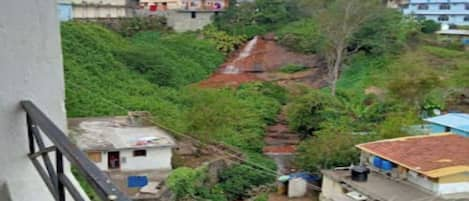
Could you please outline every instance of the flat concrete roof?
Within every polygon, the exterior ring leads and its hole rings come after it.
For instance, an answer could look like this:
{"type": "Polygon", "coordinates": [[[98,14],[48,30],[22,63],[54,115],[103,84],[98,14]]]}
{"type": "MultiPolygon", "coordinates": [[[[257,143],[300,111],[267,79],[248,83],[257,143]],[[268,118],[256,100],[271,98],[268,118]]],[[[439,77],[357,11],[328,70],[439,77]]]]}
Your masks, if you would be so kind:
{"type": "Polygon", "coordinates": [[[424,190],[417,186],[404,181],[399,181],[393,180],[380,174],[373,172],[369,174],[367,182],[357,182],[352,180],[350,174],[350,170],[323,170],[322,172],[324,176],[330,178],[335,181],[344,185],[344,187],[349,188],[354,191],[356,191],[372,199],[369,200],[391,201],[405,201],[424,200],[441,201],[445,201],[445,199],[439,197],[432,193],[428,191],[424,190]]]}
{"type": "Polygon", "coordinates": [[[87,151],[107,151],[129,149],[147,148],[166,147],[171,147],[175,146],[175,141],[168,132],[160,128],[153,126],[133,126],[128,123],[127,117],[105,117],[101,118],[81,118],[69,119],[69,128],[70,136],[80,149],[87,151]]]}

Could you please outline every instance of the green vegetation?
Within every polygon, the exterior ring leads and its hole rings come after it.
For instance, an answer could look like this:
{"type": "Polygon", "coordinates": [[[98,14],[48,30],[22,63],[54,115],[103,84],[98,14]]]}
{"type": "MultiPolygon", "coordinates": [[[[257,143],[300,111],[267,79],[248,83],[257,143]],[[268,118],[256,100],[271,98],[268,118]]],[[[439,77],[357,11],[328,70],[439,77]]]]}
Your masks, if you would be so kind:
{"type": "MultiPolygon", "coordinates": [[[[300,133],[304,140],[299,147],[297,163],[301,169],[315,172],[323,168],[346,166],[357,162],[359,154],[354,144],[409,135],[403,128],[420,123],[421,116],[436,108],[447,109],[450,99],[454,105],[456,93],[469,87],[469,55],[456,45],[440,43],[432,34],[437,26],[435,22],[420,21],[405,17],[395,10],[380,8],[373,12],[346,16],[341,10],[353,8],[343,5],[357,5],[360,11],[375,8],[377,1],[365,4],[358,0],[311,1],[267,0],[257,0],[236,6],[231,6],[225,14],[217,16],[213,26],[208,26],[202,32],[174,33],[141,21],[128,21],[119,34],[94,24],[73,22],[62,24],[62,32],[66,85],[66,105],[69,117],[117,115],[125,115],[128,110],[145,110],[151,112],[155,121],[176,133],[185,133],[207,142],[218,142],[240,149],[248,160],[271,169],[275,169],[273,162],[262,155],[263,139],[266,126],[275,122],[282,106],[286,105],[287,120],[291,130],[300,133]],[[323,57],[335,75],[336,86],[324,89],[296,88],[289,92],[274,83],[261,82],[242,85],[237,88],[207,89],[197,87],[196,83],[208,77],[223,61],[225,56],[238,48],[250,37],[269,32],[277,33],[279,43],[295,51],[306,53],[315,53],[323,57]],[[347,30],[343,33],[336,29],[345,22],[347,30]]],[[[274,182],[272,176],[259,173],[243,165],[235,165],[222,172],[219,183],[208,185],[206,168],[178,168],[171,175],[167,183],[179,200],[209,200],[218,201],[247,199],[250,188],[274,182]]],[[[305,70],[303,66],[286,65],[279,72],[293,73],[305,70]]],[[[254,200],[267,200],[265,196],[259,196],[254,200]]]]}
{"type": "Polygon", "coordinates": [[[211,200],[215,201],[234,200],[238,200],[246,198],[248,190],[256,186],[270,183],[274,181],[274,178],[268,174],[260,173],[253,169],[243,165],[236,165],[222,171],[219,177],[219,183],[215,184],[211,184],[208,180],[207,171],[207,167],[202,167],[194,169],[184,167],[174,170],[169,177],[167,181],[168,186],[174,194],[175,192],[176,200],[195,200],[202,201],[211,200]]]}
{"type": "Polygon", "coordinates": [[[441,29],[441,24],[436,22],[432,20],[425,20],[421,22],[421,31],[428,34],[433,33],[441,29]]]}
{"type": "Polygon", "coordinates": [[[242,35],[231,35],[224,31],[217,30],[216,26],[210,25],[206,27],[205,27],[203,31],[203,35],[207,38],[215,43],[218,50],[226,54],[228,54],[234,51],[235,50],[246,41],[246,37],[242,35]]]}
{"type": "MultiPolygon", "coordinates": [[[[185,133],[210,142],[216,142],[234,146],[242,150],[249,160],[261,165],[275,170],[274,164],[262,155],[264,129],[269,123],[273,123],[281,105],[286,102],[286,93],[284,89],[272,83],[254,83],[241,86],[237,89],[203,89],[195,86],[187,85],[205,79],[221,62],[223,57],[212,41],[197,39],[195,34],[168,34],[153,32],[141,32],[128,39],[95,24],[73,22],[62,24],[62,32],[66,87],[66,105],[69,117],[124,115],[130,110],[143,110],[151,112],[155,121],[176,133],[185,133]]],[[[196,181],[205,180],[202,174],[194,170],[182,169],[174,172],[182,177],[173,176],[170,183],[173,188],[183,185],[185,189],[176,189],[177,193],[201,198],[201,200],[225,200],[224,195],[219,193],[228,191],[221,184],[219,188],[201,188],[196,181]],[[188,183],[194,186],[184,185],[188,183]]],[[[243,171],[254,183],[244,184],[239,194],[227,195],[232,198],[242,196],[246,189],[266,180],[255,176],[251,171],[237,167],[227,170],[224,178],[225,187],[250,180],[243,177],[240,181],[230,173],[243,171]]]]}
{"type": "Polygon", "coordinates": [[[219,29],[227,32],[233,35],[244,35],[250,38],[256,35],[263,34],[281,27],[294,18],[294,17],[291,11],[291,2],[287,0],[255,0],[257,1],[243,3],[239,6],[234,6],[238,3],[235,1],[230,1],[231,5],[225,13],[216,18],[214,23],[219,29]]]}
{"type": "Polygon", "coordinates": [[[315,23],[313,19],[301,19],[303,20],[293,22],[288,24],[277,31],[277,33],[280,39],[279,43],[291,49],[299,52],[310,53],[317,53],[322,46],[322,37],[317,27],[317,23],[315,23]]]}
{"type": "Polygon", "coordinates": [[[302,66],[300,65],[291,64],[284,66],[279,69],[280,72],[284,73],[288,73],[288,74],[300,72],[308,69],[308,67],[302,66]]]}

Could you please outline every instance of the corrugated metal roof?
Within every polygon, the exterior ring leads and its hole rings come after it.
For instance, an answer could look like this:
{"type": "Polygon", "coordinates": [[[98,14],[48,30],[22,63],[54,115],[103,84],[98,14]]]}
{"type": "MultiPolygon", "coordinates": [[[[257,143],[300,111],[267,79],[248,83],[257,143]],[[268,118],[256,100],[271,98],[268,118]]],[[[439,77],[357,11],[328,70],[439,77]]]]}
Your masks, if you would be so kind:
{"type": "Polygon", "coordinates": [[[469,114],[461,113],[451,113],[447,114],[435,117],[424,119],[425,121],[430,123],[437,124],[460,130],[467,132],[469,132],[469,114]]]}

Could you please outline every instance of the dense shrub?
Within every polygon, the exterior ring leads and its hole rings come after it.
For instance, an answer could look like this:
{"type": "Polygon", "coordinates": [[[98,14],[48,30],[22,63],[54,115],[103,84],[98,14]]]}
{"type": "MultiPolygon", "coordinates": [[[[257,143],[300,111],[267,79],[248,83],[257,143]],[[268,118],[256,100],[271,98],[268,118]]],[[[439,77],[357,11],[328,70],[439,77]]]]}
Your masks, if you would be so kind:
{"type": "Polygon", "coordinates": [[[279,43],[291,49],[299,52],[310,53],[317,53],[322,45],[322,38],[316,24],[313,19],[305,19],[293,22],[288,24],[277,31],[277,33],[279,36],[279,43]]]}
{"type": "Polygon", "coordinates": [[[316,172],[322,169],[326,169],[336,167],[350,166],[353,163],[357,164],[359,153],[357,149],[353,146],[361,141],[362,136],[352,134],[351,130],[345,126],[339,122],[340,123],[326,123],[322,125],[322,129],[318,132],[316,136],[301,143],[298,149],[298,155],[296,159],[297,165],[304,169],[312,172],[316,172]]]}
{"type": "Polygon", "coordinates": [[[205,37],[214,42],[215,42],[216,46],[217,49],[225,54],[228,54],[234,51],[241,45],[246,41],[246,37],[242,35],[230,35],[226,32],[217,30],[217,28],[211,25],[205,27],[202,33],[203,33],[204,37],[205,37]]]}
{"type": "Polygon", "coordinates": [[[247,167],[243,165],[237,165],[223,171],[220,176],[220,186],[226,194],[229,200],[241,200],[247,196],[246,191],[256,186],[262,185],[274,182],[275,178],[272,175],[260,172],[251,168],[247,167]]]}
{"type": "Polygon", "coordinates": [[[223,62],[223,55],[217,51],[211,42],[198,39],[194,34],[163,34],[155,32],[140,32],[131,38],[132,46],[127,48],[117,49],[115,52],[117,59],[121,61],[129,67],[139,73],[152,82],[161,86],[166,86],[177,87],[182,86],[199,81],[207,77],[223,62]]]}
{"type": "Polygon", "coordinates": [[[440,30],[441,24],[436,22],[433,20],[425,20],[421,22],[421,31],[428,34],[433,33],[439,30],[440,30]]]}
{"type": "Polygon", "coordinates": [[[287,117],[290,128],[303,134],[304,135],[309,135],[316,131],[320,130],[320,124],[328,119],[334,119],[342,115],[344,111],[341,109],[341,105],[337,98],[317,90],[313,90],[297,98],[287,105],[287,117]]]}
{"type": "Polygon", "coordinates": [[[216,17],[214,24],[220,29],[234,35],[244,35],[250,38],[257,35],[266,33],[285,24],[292,19],[291,12],[287,11],[288,5],[288,1],[284,0],[257,0],[252,2],[243,2],[238,5],[236,1],[231,2],[232,6],[229,7],[224,14],[216,17]]]}

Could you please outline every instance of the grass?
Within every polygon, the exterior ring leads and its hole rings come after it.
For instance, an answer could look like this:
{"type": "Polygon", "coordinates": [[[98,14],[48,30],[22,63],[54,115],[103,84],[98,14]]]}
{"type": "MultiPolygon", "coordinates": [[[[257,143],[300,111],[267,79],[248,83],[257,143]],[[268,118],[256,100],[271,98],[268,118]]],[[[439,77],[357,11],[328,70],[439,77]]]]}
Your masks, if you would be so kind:
{"type": "Polygon", "coordinates": [[[307,70],[309,68],[301,65],[290,64],[285,66],[284,66],[279,69],[279,72],[290,74],[291,74],[307,70]]]}

